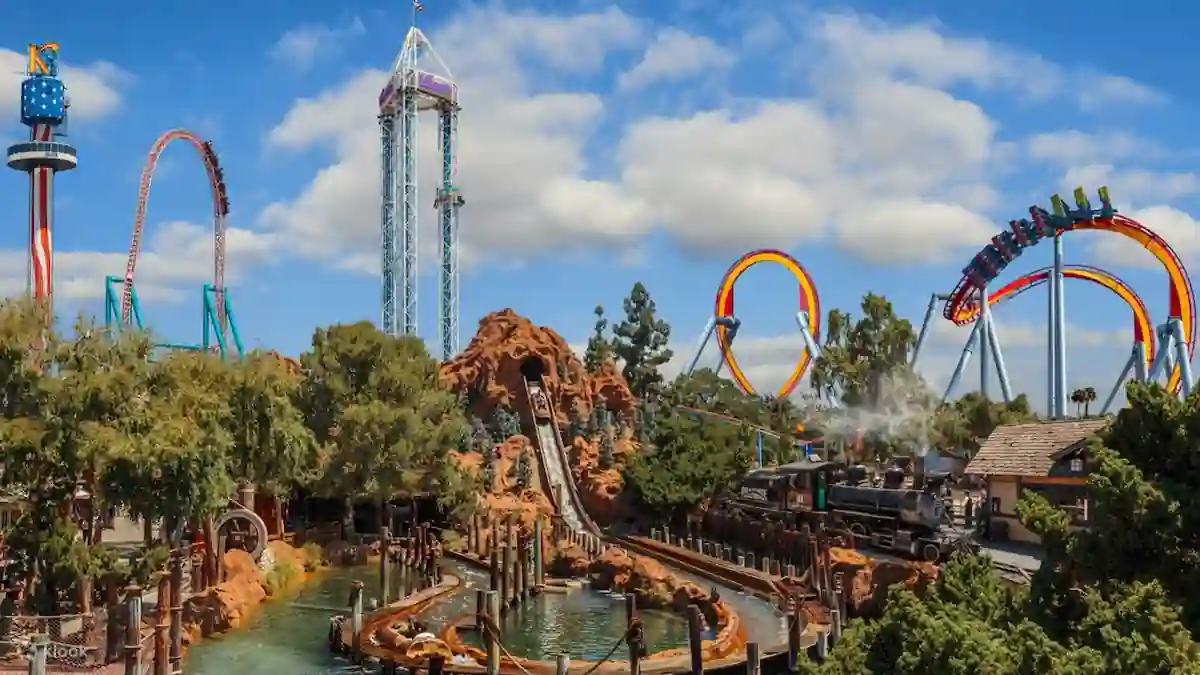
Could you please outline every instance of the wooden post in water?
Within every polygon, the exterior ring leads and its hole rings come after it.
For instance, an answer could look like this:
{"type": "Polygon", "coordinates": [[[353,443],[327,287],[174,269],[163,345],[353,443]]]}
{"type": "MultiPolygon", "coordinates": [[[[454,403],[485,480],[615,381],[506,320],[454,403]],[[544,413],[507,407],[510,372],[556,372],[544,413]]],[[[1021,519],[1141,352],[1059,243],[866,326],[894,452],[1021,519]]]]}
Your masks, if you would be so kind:
{"type": "Polygon", "coordinates": [[[501,608],[501,613],[505,612],[512,599],[511,591],[512,549],[506,542],[502,551],[501,562],[500,586],[501,608]]]}
{"type": "Polygon", "coordinates": [[[489,573],[490,575],[489,590],[496,591],[500,591],[500,569],[497,549],[493,547],[490,552],[489,557],[489,573]]]}
{"type": "Polygon", "coordinates": [[[169,672],[173,675],[182,671],[181,665],[182,655],[183,580],[184,564],[183,554],[179,551],[175,551],[170,560],[170,642],[169,651],[170,667],[169,672]]]}
{"type": "Polygon", "coordinates": [[[141,630],[142,616],[142,589],[136,585],[131,585],[126,588],[126,619],[125,642],[125,675],[140,675],[141,630]]]}
{"type": "Polygon", "coordinates": [[[476,606],[475,610],[476,624],[476,631],[483,635],[486,629],[487,599],[487,592],[482,590],[476,590],[476,606]]]}
{"type": "Polygon", "coordinates": [[[487,596],[487,627],[484,633],[484,638],[486,653],[486,671],[488,675],[499,675],[500,667],[500,654],[497,631],[499,626],[500,606],[500,598],[496,591],[488,591],[487,596]]]}
{"type": "Polygon", "coordinates": [[[156,620],[154,635],[154,660],[153,669],[154,675],[168,675],[169,657],[170,602],[171,592],[169,576],[165,573],[160,576],[157,593],[156,620]]]}
{"type": "Polygon", "coordinates": [[[428,675],[444,675],[445,657],[440,654],[435,654],[430,656],[429,660],[428,675]]]}
{"type": "Polygon", "coordinates": [[[798,609],[793,601],[789,599],[787,611],[788,649],[788,671],[794,673],[799,667],[802,636],[805,629],[803,615],[798,609]]]}
{"type": "Polygon", "coordinates": [[[380,530],[379,538],[380,544],[379,548],[380,558],[379,572],[380,576],[380,607],[387,606],[390,600],[390,563],[389,559],[390,541],[390,529],[386,526],[382,526],[380,530]]]}
{"type": "Polygon", "coordinates": [[[521,539],[517,552],[517,574],[518,578],[517,589],[517,599],[515,604],[522,604],[528,596],[528,571],[529,560],[526,547],[527,543],[524,539],[521,539]]]}
{"type": "Polygon", "coordinates": [[[543,531],[542,521],[539,517],[534,524],[534,537],[533,550],[534,562],[535,588],[540,589],[545,583],[545,571],[543,531]]]}
{"type": "Polygon", "coordinates": [[[688,631],[689,650],[691,663],[691,675],[703,675],[703,663],[701,621],[701,614],[699,608],[694,605],[689,605],[687,609],[688,631]]]}
{"type": "Polygon", "coordinates": [[[643,637],[640,630],[640,622],[637,614],[636,597],[632,592],[626,592],[625,599],[625,608],[627,631],[627,642],[629,654],[629,669],[630,675],[640,675],[640,662],[643,637]]]}
{"type": "Polygon", "coordinates": [[[567,675],[570,668],[570,655],[567,653],[559,653],[556,658],[556,675],[567,675]]]}
{"type": "Polygon", "coordinates": [[[761,675],[761,664],[759,646],[757,642],[748,642],[746,645],[746,675],[761,675]]]}
{"type": "Polygon", "coordinates": [[[351,610],[352,654],[352,663],[357,666],[362,664],[362,639],[363,617],[363,584],[359,581],[354,581],[351,587],[350,602],[351,610]]]}

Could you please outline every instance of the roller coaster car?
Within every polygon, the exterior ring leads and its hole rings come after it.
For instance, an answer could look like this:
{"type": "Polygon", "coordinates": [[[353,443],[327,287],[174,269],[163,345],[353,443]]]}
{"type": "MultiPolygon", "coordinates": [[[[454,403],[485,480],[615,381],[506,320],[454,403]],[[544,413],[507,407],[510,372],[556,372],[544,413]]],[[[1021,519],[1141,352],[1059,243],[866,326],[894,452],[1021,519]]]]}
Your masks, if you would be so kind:
{"type": "Polygon", "coordinates": [[[551,413],[548,400],[545,394],[540,391],[535,391],[532,397],[532,404],[534,416],[538,422],[551,420],[551,413]]]}

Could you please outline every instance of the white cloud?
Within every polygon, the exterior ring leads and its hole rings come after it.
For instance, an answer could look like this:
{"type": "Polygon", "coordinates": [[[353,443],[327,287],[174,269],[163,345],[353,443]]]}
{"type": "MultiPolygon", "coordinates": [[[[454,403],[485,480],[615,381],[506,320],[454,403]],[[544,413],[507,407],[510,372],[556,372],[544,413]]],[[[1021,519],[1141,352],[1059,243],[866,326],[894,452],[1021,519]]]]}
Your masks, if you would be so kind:
{"type": "Polygon", "coordinates": [[[1200,174],[1188,172],[1168,172],[1139,169],[1119,169],[1112,164],[1097,163],[1071,167],[1060,182],[1064,189],[1073,190],[1076,185],[1093,186],[1108,185],[1115,202],[1128,204],[1174,200],[1200,192],[1200,174]]]}
{"type": "MultiPolygon", "coordinates": [[[[128,73],[111,63],[100,60],[81,66],[73,66],[60,63],[59,74],[66,87],[71,104],[70,113],[73,121],[101,118],[114,112],[120,107],[122,91],[133,79],[128,73]]],[[[26,54],[0,48],[0,92],[19,92],[21,82],[26,78],[27,58],[26,54]]],[[[0,97],[0,118],[12,118],[19,110],[19,97],[15,95],[0,97]]]]}
{"type": "MultiPolygon", "coordinates": [[[[212,228],[180,221],[166,222],[149,232],[136,268],[135,279],[138,296],[144,300],[177,301],[190,296],[201,284],[212,282],[212,228]]],[[[71,251],[58,250],[54,257],[54,293],[56,298],[64,300],[94,299],[104,296],[103,279],[109,275],[123,277],[127,261],[127,252],[71,251]]],[[[226,285],[237,285],[253,265],[270,260],[275,247],[270,236],[231,227],[226,234],[226,285]]],[[[7,297],[25,293],[26,287],[27,252],[9,249],[0,251],[0,294],[7,297]]]]}
{"type": "Polygon", "coordinates": [[[1027,155],[1035,160],[1063,166],[1093,165],[1118,159],[1157,157],[1165,152],[1160,144],[1150,139],[1141,138],[1124,132],[1094,134],[1077,130],[1038,133],[1025,141],[1027,155]]]}
{"type": "Polygon", "coordinates": [[[277,62],[300,72],[304,72],[312,68],[320,58],[337,53],[346,41],[365,34],[365,26],[359,18],[355,17],[347,26],[333,27],[309,24],[286,31],[271,48],[268,53],[271,58],[277,62]]]}
{"type": "MultiPolygon", "coordinates": [[[[451,66],[462,92],[458,183],[465,198],[461,248],[464,265],[489,256],[514,262],[552,250],[615,249],[626,257],[653,228],[661,228],[686,249],[722,252],[767,246],[789,248],[806,242],[828,241],[866,261],[905,264],[938,261],[978,245],[995,231],[985,214],[999,202],[993,180],[1003,146],[996,138],[997,125],[979,105],[946,88],[964,84],[1029,92],[1029,80],[1046,86],[1032,93],[1045,99],[1063,90],[1057,85],[1072,73],[1041,59],[982,40],[949,37],[930,24],[891,25],[847,14],[821,17],[774,66],[781,73],[798,51],[805,67],[794,74],[809,85],[808,96],[727,101],[724,106],[667,117],[634,117],[609,138],[606,92],[566,89],[563,79],[593,81],[604,67],[635,46],[644,49],[642,60],[615,83],[628,89],[695,72],[732,63],[718,44],[664,27],[653,42],[637,21],[617,9],[567,16],[474,7],[461,12],[432,37],[440,54],[453,55],[451,66]],[[599,176],[611,158],[613,178],[599,176]]],[[[296,198],[271,204],[261,215],[261,223],[310,257],[371,274],[378,270],[378,135],[375,104],[386,73],[370,69],[312,98],[297,100],[266,141],[282,149],[330,148],[334,158],[296,198]]],[[[419,204],[427,204],[438,180],[437,153],[425,151],[419,167],[419,204]]],[[[422,256],[436,245],[433,213],[421,211],[422,256]]],[[[431,120],[424,120],[421,145],[435,137],[431,120]]],[[[1033,152],[1047,154],[1053,143],[1043,138],[1033,152]]],[[[1110,94],[1134,96],[1113,83],[1110,94]]]]}
{"type": "MultiPolygon", "coordinates": [[[[619,185],[590,178],[584,153],[585,140],[604,115],[604,102],[597,94],[548,92],[521,64],[532,62],[552,73],[581,73],[601,67],[609,51],[626,47],[639,35],[636,22],[618,10],[564,17],[504,13],[490,9],[467,10],[430,38],[439,51],[456,57],[451,65],[461,89],[463,110],[459,128],[459,184],[468,203],[461,214],[465,223],[486,221],[487,227],[463,225],[461,257],[465,265],[484,256],[531,255],[554,248],[611,245],[621,248],[648,232],[647,206],[625,194],[619,185]]],[[[363,178],[380,175],[376,99],[387,77],[383,71],[362,71],[343,86],[298,101],[267,137],[268,145],[295,150],[321,145],[333,148],[336,162],[322,169],[295,200],[271,204],[261,215],[262,224],[301,246],[301,254],[334,261],[340,267],[371,273],[378,272],[378,182],[363,178]]],[[[434,216],[428,208],[440,171],[440,156],[427,139],[436,138],[433,119],[425,118],[420,132],[425,151],[419,167],[423,254],[436,245],[434,216]]]]}
{"type": "Polygon", "coordinates": [[[631,69],[618,77],[618,85],[621,89],[629,91],[645,88],[655,84],[699,75],[707,71],[724,72],[735,63],[735,55],[707,37],[695,36],[674,28],[668,28],[659,32],[655,39],[646,50],[642,60],[631,69]]]}
{"type": "Polygon", "coordinates": [[[1049,98],[1065,90],[1073,92],[1077,105],[1092,111],[1103,105],[1136,104],[1156,104],[1165,100],[1163,94],[1123,76],[1107,75],[1086,71],[1070,71],[1043,58],[977,38],[947,37],[935,23],[920,23],[898,26],[855,13],[825,16],[814,31],[822,43],[839,54],[842,70],[850,73],[881,72],[940,88],[966,84],[989,88],[1007,88],[1035,98],[1049,98]],[[1067,87],[1068,83],[1086,81],[1086,86],[1067,87]]]}

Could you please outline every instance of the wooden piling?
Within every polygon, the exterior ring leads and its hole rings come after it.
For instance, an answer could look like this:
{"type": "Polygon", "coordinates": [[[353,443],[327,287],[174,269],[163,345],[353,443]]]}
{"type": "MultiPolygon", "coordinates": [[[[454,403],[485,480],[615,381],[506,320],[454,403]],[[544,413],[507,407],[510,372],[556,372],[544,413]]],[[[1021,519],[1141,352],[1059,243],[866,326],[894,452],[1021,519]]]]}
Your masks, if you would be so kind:
{"type": "Polygon", "coordinates": [[[513,586],[511,582],[512,566],[512,548],[506,543],[502,551],[501,562],[500,587],[501,605],[501,612],[504,613],[511,602],[512,598],[511,594],[513,586]]]}
{"type": "Polygon", "coordinates": [[[482,590],[476,590],[476,601],[475,614],[476,622],[475,626],[477,631],[482,635],[486,628],[487,598],[487,592],[482,590]]]}
{"type": "Polygon", "coordinates": [[[444,675],[445,657],[440,654],[434,654],[429,657],[428,675],[444,675]]]}
{"type": "Polygon", "coordinates": [[[141,637],[140,632],[142,620],[142,589],[136,585],[129,585],[126,590],[125,663],[125,675],[141,675],[140,667],[141,637]]]}
{"type": "Polygon", "coordinates": [[[160,575],[157,593],[156,621],[154,632],[154,662],[153,669],[154,675],[168,675],[169,657],[170,602],[171,592],[170,577],[165,573],[160,575]]]}
{"type": "Polygon", "coordinates": [[[362,665],[362,639],[363,617],[363,584],[359,581],[353,581],[351,588],[350,600],[351,612],[352,650],[352,661],[354,665],[362,665]]]}
{"type": "Polygon", "coordinates": [[[497,633],[500,614],[500,599],[497,591],[488,591],[487,596],[487,606],[488,626],[484,634],[484,638],[486,654],[486,671],[488,675],[499,675],[500,669],[500,653],[497,633]]]}
{"type": "Polygon", "coordinates": [[[489,590],[496,591],[500,591],[500,565],[497,548],[493,547],[490,551],[489,556],[489,590]]]}
{"type": "Polygon", "coordinates": [[[642,646],[641,642],[643,638],[638,629],[640,625],[636,605],[636,596],[628,591],[625,596],[625,608],[627,632],[627,641],[629,656],[629,675],[640,675],[640,662],[642,646]]]}
{"type": "Polygon", "coordinates": [[[692,675],[703,675],[703,663],[701,621],[701,614],[699,608],[694,605],[689,605],[687,609],[689,651],[690,655],[690,671],[692,675]]]}
{"type": "Polygon", "coordinates": [[[759,645],[755,642],[748,642],[746,645],[746,671],[747,675],[761,675],[761,663],[759,645]]]}
{"type": "Polygon", "coordinates": [[[545,571],[543,530],[542,521],[539,517],[534,523],[534,541],[533,545],[534,567],[534,584],[535,588],[539,589],[545,585],[545,571]]]}
{"type": "Polygon", "coordinates": [[[379,568],[380,582],[380,607],[387,606],[390,600],[390,589],[391,585],[389,556],[391,536],[389,527],[384,526],[380,528],[379,538],[380,546],[379,544],[380,562],[379,568]]]}
{"type": "Polygon", "coordinates": [[[789,601],[787,620],[788,638],[788,672],[796,672],[799,667],[802,636],[806,627],[803,613],[798,611],[794,603],[789,601]]]}
{"type": "Polygon", "coordinates": [[[179,550],[172,554],[170,561],[170,637],[169,653],[170,665],[169,672],[173,675],[182,671],[181,661],[182,657],[183,578],[184,566],[184,560],[183,555],[179,550]]]}
{"type": "Polygon", "coordinates": [[[566,653],[559,653],[556,658],[556,675],[567,675],[570,668],[570,655],[566,653]]]}

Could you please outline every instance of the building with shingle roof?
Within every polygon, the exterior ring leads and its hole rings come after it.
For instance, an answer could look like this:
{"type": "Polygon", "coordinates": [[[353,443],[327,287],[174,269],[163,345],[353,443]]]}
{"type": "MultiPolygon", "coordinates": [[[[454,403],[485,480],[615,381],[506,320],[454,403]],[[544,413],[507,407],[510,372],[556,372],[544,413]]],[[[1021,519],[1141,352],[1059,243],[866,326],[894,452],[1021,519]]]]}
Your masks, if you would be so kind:
{"type": "Polygon", "coordinates": [[[1016,503],[1027,490],[1039,493],[1053,504],[1075,513],[1077,523],[1085,526],[1088,516],[1086,488],[1088,472],[1088,441],[1107,427],[1111,417],[1057,420],[998,426],[981,446],[966,468],[966,474],[982,477],[986,485],[987,530],[991,538],[1038,543],[1038,537],[1022,526],[1015,512],[1016,503]]]}

